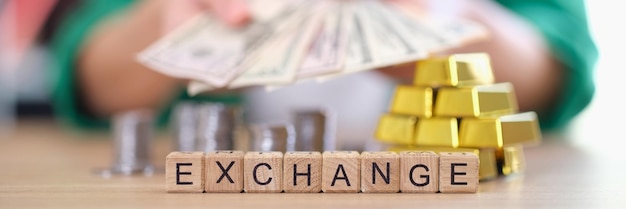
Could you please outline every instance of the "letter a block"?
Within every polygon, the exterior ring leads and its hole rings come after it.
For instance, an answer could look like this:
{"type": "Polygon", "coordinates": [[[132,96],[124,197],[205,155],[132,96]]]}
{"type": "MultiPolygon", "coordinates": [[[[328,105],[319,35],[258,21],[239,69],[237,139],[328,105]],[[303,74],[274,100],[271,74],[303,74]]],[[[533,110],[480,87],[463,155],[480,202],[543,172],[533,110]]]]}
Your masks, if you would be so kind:
{"type": "Polygon", "coordinates": [[[329,193],[358,193],[360,190],[360,156],[358,152],[354,151],[326,151],[323,153],[322,184],[322,191],[329,193]]]}
{"type": "Polygon", "coordinates": [[[206,172],[205,181],[205,191],[209,193],[214,192],[225,192],[238,193],[243,190],[243,164],[244,152],[240,151],[212,151],[205,154],[205,168],[206,172]]]}
{"type": "Polygon", "coordinates": [[[439,189],[438,185],[439,171],[439,156],[435,153],[431,151],[404,151],[399,153],[400,159],[400,189],[402,193],[436,193],[439,189]]]}
{"type": "Polygon", "coordinates": [[[400,179],[399,171],[400,167],[399,157],[397,153],[393,152],[361,152],[361,191],[365,193],[395,193],[399,191],[400,179]]]}
{"type": "Polygon", "coordinates": [[[204,152],[171,152],[166,158],[166,188],[167,192],[175,192],[202,193],[204,188],[204,152]]]}
{"type": "Polygon", "coordinates": [[[278,193],[282,192],[282,178],[283,174],[282,170],[283,166],[283,152],[247,152],[244,157],[244,188],[245,192],[253,193],[257,192],[274,193],[278,193]]]}
{"type": "Polygon", "coordinates": [[[322,171],[322,156],[320,152],[287,152],[284,156],[283,190],[288,193],[318,193],[321,191],[322,171]]]}
{"type": "Polygon", "coordinates": [[[469,152],[440,152],[440,187],[439,189],[441,193],[474,193],[478,191],[479,175],[479,159],[476,154],[469,152]]]}

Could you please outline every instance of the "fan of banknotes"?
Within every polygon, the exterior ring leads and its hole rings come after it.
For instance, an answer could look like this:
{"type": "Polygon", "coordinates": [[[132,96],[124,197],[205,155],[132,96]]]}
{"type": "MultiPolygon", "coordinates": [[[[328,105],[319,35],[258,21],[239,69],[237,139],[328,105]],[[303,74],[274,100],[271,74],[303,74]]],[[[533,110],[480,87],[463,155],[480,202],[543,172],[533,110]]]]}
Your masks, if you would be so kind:
{"type": "Polygon", "coordinates": [[[468,20],[447,18],[435,18],[419,13],[421,7],[409,0],[327,0],[321,1],[299,0],[249,0],[252,21],[244,27],[234,28],[225,25],[210,14],[202,14],[188,21],[147,48],[138,55],[138,61],[154,70],[170,76],[191,80],[187,90],[192,95],[217,89],[228,89],[255,86],[264,86],[269,90],[293,84],[299,81],[313,79],[321,83],[343,75],[425,59],[432,53],[454,47],[486,37],[486,30],[480,25],[468,20]]]}

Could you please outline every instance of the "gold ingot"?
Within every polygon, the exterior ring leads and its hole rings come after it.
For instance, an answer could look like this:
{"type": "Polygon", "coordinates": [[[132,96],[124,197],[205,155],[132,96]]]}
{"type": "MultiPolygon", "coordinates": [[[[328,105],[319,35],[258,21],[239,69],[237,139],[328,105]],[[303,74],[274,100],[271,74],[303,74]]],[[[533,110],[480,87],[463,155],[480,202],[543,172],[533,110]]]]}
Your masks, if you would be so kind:
{"type": "Polygon", "coordinates": [[[397,152],[406,151],[430,151],[438,153],[445,152],[470,152],[476,154],[479,158],[480,161],[479,166],[479,180],[485,180],[492,179],[498,176],[498,172],[496,154],[494,149],[485,149],[463,148],[439,147],[408,146],[404,147],[397,146],[389,148],[389,151],[397,152]]]}
{"type": "Polygon", "coordinates": [[[501,172],[505,175],[509,175],[517,173],[522,173],[525,168],[525,160],[523,150],[523,145],[516,145],[514,146],[508,146],[503,148],[502,151],[503,155],[503,159],[501,167],[501,172]]]}
{"type": "Polygon", "coordinates": [[[413,143],[415,128],[418,119],[414,116],[399,115],[391,114],[383,114],[379,120],[375,136],[379,141],[388,143],[409,145],[413,143]]]}
{"type": "Polygon", "coordinates": [[[451,147],[455,148],[459,146],[458,129],[458,123],[456,118],[451,118],[446,117],[440,118],[419,119],[417,123],[417,127],[415,135],[415,145],[420,146],[436,146],[451,147]]]}
{"type": "Polygon", "coordinates": [[[433,93],[433,89],[428,87],[406,86],[399,86],[396,87],[391,106],[390,108],[390,112],[396,114],[403,114],[424,117],[428,118],[432,116],[433,93]]]}
{"type": "Polygon", "coordinates": [[[540,130],[537,116],[534,111],[496,117],[480,118],[461,118],[459,138],[459,147],[490,148],[502,148],[505,146],[521,144],[536,144],[540,142],[542,137],[540,130]]]}
{"type": "Polygon", "coordinates": [[[490,84],[494,83],[494,78],[489,55],[485,53],[469,53],[465,54],[458,54],[445,57],[440,57],[428,59],[417,62],[416,67],[414,82],[415,85],[436,87],[441,86],[462,86],[473,85],[490,84]]]}
{"type": "Polygon", "coordinates": [[[443,88],[439,89],[435,103],[434,116],[460,117],[478,117],[510,114],[518,112],[518,107],[513,88],[512,83],[499,83],[497,84],[483,85],[470,87],[450,88],[443,88]]]}

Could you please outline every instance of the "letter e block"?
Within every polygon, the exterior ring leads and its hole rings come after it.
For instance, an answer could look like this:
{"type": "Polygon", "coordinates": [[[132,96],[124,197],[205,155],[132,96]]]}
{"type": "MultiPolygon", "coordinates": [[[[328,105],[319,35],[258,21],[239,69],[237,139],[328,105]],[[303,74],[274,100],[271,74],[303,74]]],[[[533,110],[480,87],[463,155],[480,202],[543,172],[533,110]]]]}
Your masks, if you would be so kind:
{"type": "Polygon", "coordinates": [[[205,191],[209,193],[218,192],[240,193],[243,189],[243,164],[244,152],[240,151],[212,151],[205,154],[205,167],[206,171],[205,182],[205,191]]]}
{"type": "Polygon", "coordinates": [[[166,158],[166,188],[167,192],[173,192],[202,193],[204,188],[204,152],[171,152],[166,158]]]}
{"type": "Polygon", "coordinates": [[[323,159],[322,178],[322,191],[328,193],[358,193],[360,190],[360,156],[358,152],[354,151],[326,151],[322,154],[323,159]]]}
{"type": "Polygon", "coordinates": [[[400,163],[398,154],[394,152],[363,152],[361,155],[361,191],[365,193],[395,193],[399,191],[400,179],[399,170],[400,163]]]}
{"type": "Polygon", "coordinates": [[[404,151],[399,153],[400,159],[400,191],[403,193],[436,193],[439,189],[439,156],[435,153],[431,151],[404,151]]]}
{"type": "Polygon", "coordinates": [[[284,155],[283,182],[283,190],[288,193],[318,193],[321,191],[322,171],[321,172],[322,164],[322,156],[320,152],[288,152],[284,155]]]}
{"type": "Polygon", "coordinates": [[[476,154],[469,152],[440,152],[440,192],[445,193],[474,193],[478,191],[479,175],[479,159],[476,154]]]}
{"type": "Polygon", "coordinates": [[[282,170],[283,166],[283,152],[247,152],[244,157],[244,191],[251,193],[261,192],[270,193],[278,193],[282,192],[282,180],[283,174],[282,170]]]}

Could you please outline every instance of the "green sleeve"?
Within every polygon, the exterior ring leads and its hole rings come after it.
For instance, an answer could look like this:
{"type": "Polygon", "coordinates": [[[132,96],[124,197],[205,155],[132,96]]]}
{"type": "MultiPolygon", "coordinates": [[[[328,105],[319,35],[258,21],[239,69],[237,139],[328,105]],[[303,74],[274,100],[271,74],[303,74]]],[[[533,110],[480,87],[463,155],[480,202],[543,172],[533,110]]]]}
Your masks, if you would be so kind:
{"type": "Polygon", "coordinates": [[[498,0],[502,5],[526,19],[538,29],[548,43],[555,57],[565,65],[566,77],[561,98],[553,111],[540,115],[540,124],[542,129],[547,131],[562,129],[590,103],[594,94],[595,88],[593,73],[598,55],[597,49],[591,37],[588,26],[584,0],[498,0]]]}
{"type": "MultiPolygon", "coordinates": [[[[81,47],[99,21],[131,5],[135,1],[129,0],[107,0],[105,1],[82,1],[82,5],[65,18],[53,38],[50,44],[50,51],[56,66],[54,73],[51,77],[53,86],[53,105],[56,114],[63,124],[67,125],[71,128],[88,129],[106,129],[110,126],[107,118],[97,118],[89,115],[83,106],[79,93],[76,77],[76,68],[75,64],[81,47]]],[[[187,100],[213,102],[219,102],[229,104],[233,103],[237,104],[242,103],[240,95],[229,94],[225,95],[210,95],[192,98],[182,89],[180,95],[165,108],[158,117],[158,125],[162,127],[167,123],[172,104],[181,100],[187,100]]]]}

